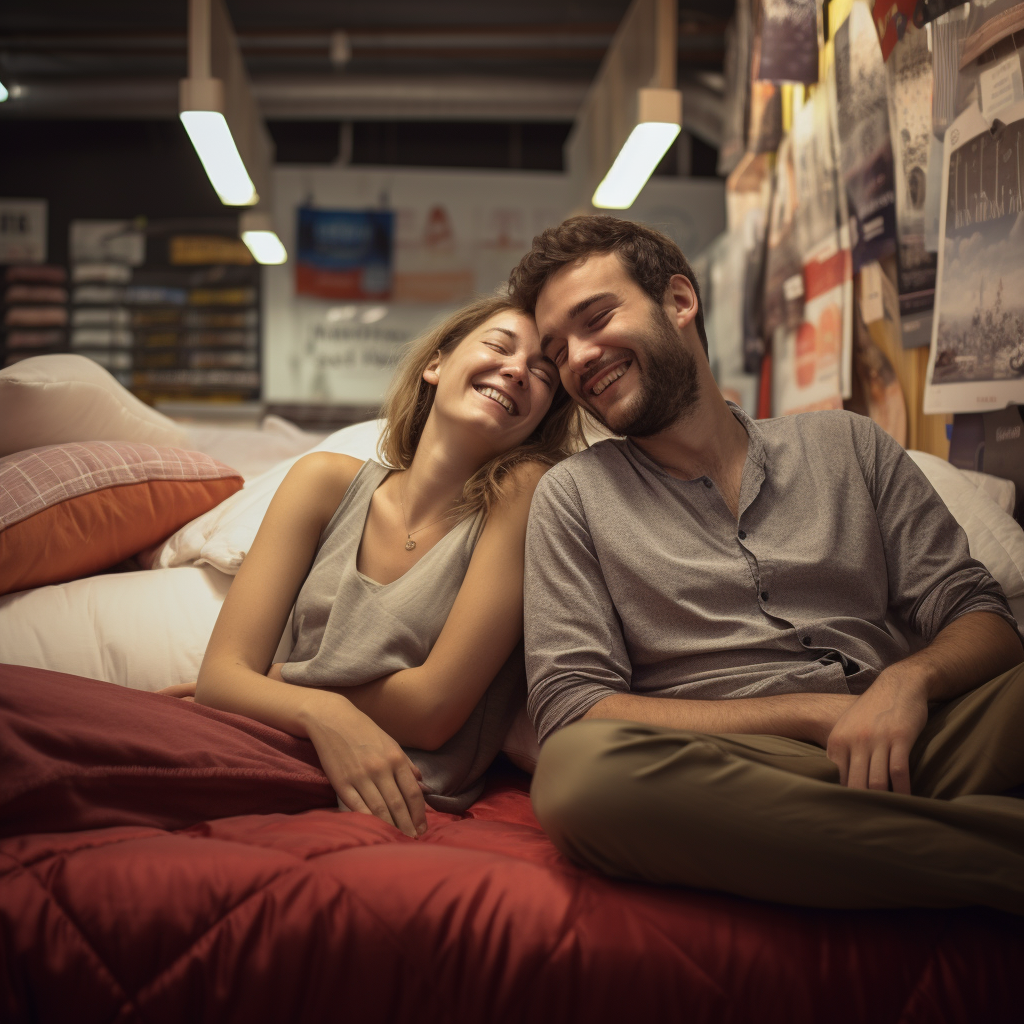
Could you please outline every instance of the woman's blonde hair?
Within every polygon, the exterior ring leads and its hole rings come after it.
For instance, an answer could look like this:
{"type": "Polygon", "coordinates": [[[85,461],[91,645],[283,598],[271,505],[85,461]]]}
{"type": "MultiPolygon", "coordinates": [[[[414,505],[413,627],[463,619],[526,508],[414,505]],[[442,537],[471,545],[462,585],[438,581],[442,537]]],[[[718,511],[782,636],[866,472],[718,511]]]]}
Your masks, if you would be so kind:
{"type": "MultiPolygon", "coordinates": [[[[396,371],[385,402],[383,413],[386,423],[378,445],[378,453],[385,466],[404,470],[410,466],[434,400],[435,386],[423,380],[423,372],[439,352],[442,356],[454,348],[468,335],[496,314],[509,309],[530,316],[521,307],[503,296],[479,298],[451,315],[412,343],[396,371]]],[[[582,447],[582,426],[577,408],[558,382],[551,406],[532,433],[524,442],[486,462],[466,483],[458,512],[464,516],[482,509],[489,512],[501,498],[515,466],[531,461],[552,465],[582,447]]]]}

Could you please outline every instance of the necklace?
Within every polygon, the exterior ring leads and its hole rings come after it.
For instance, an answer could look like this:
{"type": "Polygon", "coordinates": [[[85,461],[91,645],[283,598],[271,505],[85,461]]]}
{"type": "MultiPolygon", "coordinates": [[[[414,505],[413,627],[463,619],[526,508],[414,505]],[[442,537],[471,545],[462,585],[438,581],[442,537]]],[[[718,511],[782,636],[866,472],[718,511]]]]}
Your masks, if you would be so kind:
{"type": "Polygon", "coordinates": [[[403,515],[403,519],[407,533],[407,539],[404,546],[406,551],[411,551],[415,549],[417,545],[415,540],[412,539],[413,534],[421,532],[438,523],[445,519],[449,518],[451,514],[450,509],[446,514],[418,529],[414,531],[409,531],[408,522],[404,507],[404,488],[400,482],[400,495],[399,500],[403,515]]]}

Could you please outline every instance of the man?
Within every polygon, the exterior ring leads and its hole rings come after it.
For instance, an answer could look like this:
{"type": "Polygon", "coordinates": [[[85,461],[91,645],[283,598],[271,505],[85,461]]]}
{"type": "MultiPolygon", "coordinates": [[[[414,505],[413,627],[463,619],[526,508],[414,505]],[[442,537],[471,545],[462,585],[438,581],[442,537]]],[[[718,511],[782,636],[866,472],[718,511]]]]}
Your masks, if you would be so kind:
{"type": "Polygon", "coordinates": [[[838,410],[756,422],[722,399],[709,367],[698,284],[682,253],[667,237],[632,223],[600,216],[573,218],[539,236],[510,278],[510,293],[535,313],[543,343],[571,397],[619,438],[600,443],[548,471],[533,499],[527,542],[526,633],[530,710],[543,745],[533,787],[534,810],[555,843],[570,857],[615,876],[685,884],[802,905],[843,907],[991,905],[1024,914],[1024,801],[1000,794],[1024,782],[1024,647],[1001,590],[982,565],[970,558],[965,536],[908,455],[871,420],[838,410]],[[886,619],[920,640],[915,654],[893,637],[886,619]]]}

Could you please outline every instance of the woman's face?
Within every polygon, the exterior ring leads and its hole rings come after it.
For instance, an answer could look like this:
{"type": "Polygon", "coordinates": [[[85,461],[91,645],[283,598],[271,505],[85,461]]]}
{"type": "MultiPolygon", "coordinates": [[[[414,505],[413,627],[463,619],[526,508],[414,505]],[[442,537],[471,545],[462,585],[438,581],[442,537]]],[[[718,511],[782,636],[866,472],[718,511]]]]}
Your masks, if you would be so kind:
{"type": "Polygon", "coordinates": [[[436,387],[433,411],[448,420],[474,429],[490,451],[501,452],[523,443],[533,432],[548,410],[560,384],[557,368],[543,355],[535,322],[531,316],[512,310],[505,310],[492,316],[429,366],[422,377],[436,387]]]}

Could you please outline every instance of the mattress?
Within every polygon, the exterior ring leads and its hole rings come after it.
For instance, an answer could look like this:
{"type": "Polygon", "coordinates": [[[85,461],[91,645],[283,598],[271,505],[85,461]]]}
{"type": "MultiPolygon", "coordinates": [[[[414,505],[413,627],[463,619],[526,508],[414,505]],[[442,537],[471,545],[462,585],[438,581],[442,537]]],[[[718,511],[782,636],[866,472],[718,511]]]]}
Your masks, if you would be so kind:
{"type": "Polygon", "coordinates": [[[0,1019],[6,1022],[339,1022],[673,1022],[1019,1022],[1024,1001],[1024,921],[993,911],[815,911],[764,904],[713,893],[613,881],[570,864],[548,842],[531,812],[527,776],[506,765],[493,768],[484,796],[462,815],[428,811],[429,832],[413,841],[376,818],[340,812],[310,744],[246,719],[163,696],[39,669],[0,666],[0,1019]]]}

